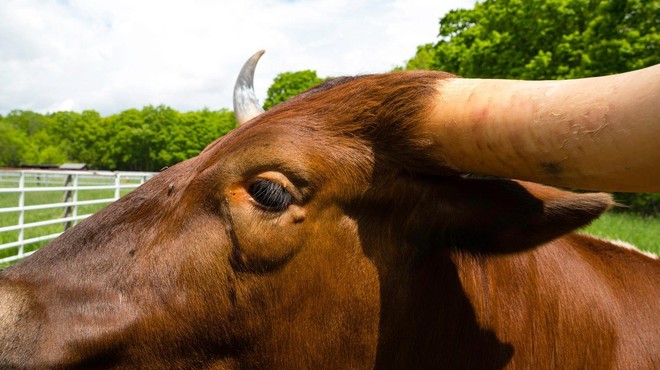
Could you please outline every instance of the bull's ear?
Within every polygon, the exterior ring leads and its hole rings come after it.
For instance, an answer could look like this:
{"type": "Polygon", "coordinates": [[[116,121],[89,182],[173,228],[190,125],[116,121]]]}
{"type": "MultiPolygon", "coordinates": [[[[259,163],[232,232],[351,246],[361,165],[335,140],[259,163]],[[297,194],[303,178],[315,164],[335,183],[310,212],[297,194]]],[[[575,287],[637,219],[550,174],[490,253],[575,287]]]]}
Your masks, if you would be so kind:
{"type": "Polygon", "coordinates": [[[454,193],[443,200],[449,203],[453,215],[445,229],[445,237],[449,243],[459,247],[475,248],[483,252],[505,253],[518,251],[540,245],[588,224],[614,204],[610,195],[603,193],[579,194],[532,183],[504,180],[463,179],[452,187],[454,193]]]}

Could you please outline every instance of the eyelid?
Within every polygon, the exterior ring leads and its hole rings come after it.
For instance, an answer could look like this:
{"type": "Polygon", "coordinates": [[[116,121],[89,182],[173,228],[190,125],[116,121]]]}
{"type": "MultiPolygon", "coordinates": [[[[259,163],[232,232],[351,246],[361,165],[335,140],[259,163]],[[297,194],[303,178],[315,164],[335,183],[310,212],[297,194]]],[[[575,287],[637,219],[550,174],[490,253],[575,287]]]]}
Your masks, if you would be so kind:
{"type": "Polygon", "coordinates": [[[252,183],[258,179],[268,180],[278,184],[291,194],[295,202],[298,203],[302,202],[303,198],[303,195],[297,187],[283,174],[279,172],[271,171],[267,171],[269,172],[264,172],[256,176],[251,182],[252,183]]]}

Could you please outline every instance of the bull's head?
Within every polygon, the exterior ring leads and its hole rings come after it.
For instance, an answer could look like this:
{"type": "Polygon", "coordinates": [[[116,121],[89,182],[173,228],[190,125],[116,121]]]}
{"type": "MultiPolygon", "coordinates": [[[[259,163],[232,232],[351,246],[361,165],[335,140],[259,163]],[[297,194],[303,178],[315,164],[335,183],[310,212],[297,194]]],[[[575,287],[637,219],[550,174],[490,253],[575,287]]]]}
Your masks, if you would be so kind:
{"type": "MultiPolygon", "coordinates": [[[[586,188],[617,189],[639,180],[625,171],[639,173],[638,153],[657,143],[615,127],[628,120],[650,125],[658,117],[637,117],[658,100],[658,68],[611,77],[561,82],[526,82],[460,79],[439,72],[411,72],[334,79],[262,114],[239,92],[251,84],[252,65],[237,83],[237,113],[242,126],[208,146],[199,156],[167,169],[130,194],[76,226],[21,263],[0,273],[0,368],[41,368],[79,366],[264,368],[363,367],[386,364],[413,339],[421,352],[437,350],[437,346],[453,347],[456,330],[475,330],[475,323],[450,324],[444,318],[470,314],[472,309],[460,287],[460,274],[453,261],[461,254],[507,255],[537,247],[590,222],[612,204],[608,194],[576,194],[526,182],[465,174],[474,173],[586,188]],[[620,109],[630,97],[618,91],[618,84],[632,80],[652,98],[638,102],[639,111],[620,109]],[[452,329],[441,337],[429,332],[452,329]]],[[[505,346],[486,334],[480,344],[506,354],[505,346]]],[[[650,183],[657,187],[659,173],[649,173],[650,183]]]]}

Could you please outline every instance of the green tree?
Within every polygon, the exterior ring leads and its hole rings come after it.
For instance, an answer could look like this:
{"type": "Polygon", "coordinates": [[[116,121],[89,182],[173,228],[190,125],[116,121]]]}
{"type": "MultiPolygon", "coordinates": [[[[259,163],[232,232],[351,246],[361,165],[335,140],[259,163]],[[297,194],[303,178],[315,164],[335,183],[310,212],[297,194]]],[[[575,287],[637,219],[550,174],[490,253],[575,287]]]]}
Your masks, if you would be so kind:
{"type": "Polygon", "coordinates": [[[29,152],[29,144],[25,133],[17,129],[4,120],[0,120],[0,167],[17,167],[24,163],[24,154],[29,152]]]}
{"type": "Polygon", "coordinates": [[[435,48],[433,44],[429,43],[417,47],[417,51],[414,57],[407,61],[406,65],[402,68],[397,68],[397,70],[405,69],[406,70],[427,70],[432,69],[435,57],[435,48]]]}
{"type": "Polygon", "coordinates": [[[559,79],[584,77],[617,73],[649,66],[660,62],[660,2],[656,0],[610,0],[606,1],[586,0],[487,0],[470,9],[453,10],[440,19],[439,41],[430,48],[426,45],[419,48],[417,55],[409,61],[407,68],[415,68],[431,56],[430,69],[443,70],[468,77],[543,79],[559,79]]]}
{"type": "Polygon", "coordinates": [[[326,79],[318,78],[316,71],[308,70],[301,71],[280,73],[274,80],[273,83],[269,88],[267,92],[267,97],[263,106],[266,110],[271,108],[276,105],[317,85],[326,79]]]}
{"type": "Polygon", "coordinates": [[[60,165],[67,162],[68,158],[60,146],[54,145],[46,145],[40,149],[37,154],[36,159],[31,161],[33,163],[45,164],[56,165],[60,165]]]}
{"type": "Polygon", "coordinates": [[[105,137],[102,144],[105,148],[100,159],[99,167],[114,170],[152,170],[150,154],[152,138],[152,133],[148,126],[144,123],[141,111],[136,109],[129,109],[118,114],[107,117],[103,120],[102,125],[106,127],[105,137]]]}
{"type": "Polygon", "coordinates": [[[49,129],[53,125],[53,121],[49,116],[29,111],[12,111],[7,116],[2,119],[2,129],[0,129],[0,145],[3,147],[1,165],[16,166],[27,164],[52,164],[56,165],[66,162],[67,156],[65,152],[62,148],[62,144],[52,138],[48,133],[49,129]]]}
{"type": "Polygon", "coordinates": [[[53,122],[49,127],[48,132],[52,142],[60,143],[60,147],[66,155],[68,161],[85,163],[91,167],[96,167],[102,154],[100,150],[105,149],[104,144],[105,139],[104,132],[104,128],[101,124],[101,118],[98,112],[91,110],[86,110],[81,113],[71,112],[59,112],[53,113],[49,116],[53,122]]]}
{"type": "Polygon", "coordinates": [[[22,131],[26,136],[31,136],[44,129],[49,125],[48,119],[49,118],[41,114],[29,111],[15,110],[9,113],[3,120],[16,129],[22,131]]]}
{"type": "Polygon", "coordinates": [[[193,157],[203,150],[207,145],[236,128],[237,124],[234,114],[231,111],[224,109],[217,111],[212,111],[205,109],[201,111],[182,113],[181,118],[182,126],[186,128],[185,134],[181,146],[185,149],[181,154],[184,159],[193,157]]]}
{"type": "Polygon", "coordinates": [[[145,135],[143,143],[149,147],[145,150],[149,153],[149,161],[148,168],[151,170],[158,170],[164,167],[180,161],[187,158],[183,154],[184,148],[179,144],[185,140],[185,128],[181,126],[180,118],[180,114],[172,108],[161,105],[157,107],[149,106],[143,108],[141,113],[145,131],[139,132],[135,132],[145,135]]]}

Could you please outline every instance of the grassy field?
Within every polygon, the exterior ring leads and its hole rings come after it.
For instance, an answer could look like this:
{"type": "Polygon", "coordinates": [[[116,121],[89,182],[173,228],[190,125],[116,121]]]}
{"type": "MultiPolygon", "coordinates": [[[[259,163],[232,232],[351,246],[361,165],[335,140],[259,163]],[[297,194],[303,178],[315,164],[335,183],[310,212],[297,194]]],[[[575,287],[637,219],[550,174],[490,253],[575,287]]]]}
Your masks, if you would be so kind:
{"type": "MultiPolygon", "coordinates": [[[[608,239],[621,240],[632,244],[643,250],[660,255],[660,218],[645,218],[633,214],[609,212],[581,231],[593,235],[608,239]]],[[[38,192],[26,194],[25,203],[27,205],[62,202],[63,192],[38,192]]],[[[62,217],[64,209],[60,208],[30,211],[25,213],[25,223],[62,217]]],[[[25,230],[24,239],[51,234],[63,231],[63,224],[55,224],[25,230]]],[[[79,192],[78,200],[86,200],[108,198],[112,198],[114,190],[88,190],[79,192]]],[[[16,225],[18,218],[18,212],[11,213],[0,213],[0,227],[16,225]]],[[[0,207],[15,207],[18,203],[18,194],[0,194],[0,207]]],[[[78,215],[90,214],[108,205],[100,204],[95,205],[79,206],[78,215]]],[[[0,244],[17,241],[18,231],[0,233],[0,244]]],[[[17,248],[10,248],[5,250],[0,250],[0,258],[17,254],[17,248]]],[[[25,252],[37,249],[48,242],[46,241],[25,246],[25,252]]],[[[122,195],[126,194],[130,190],[123,190],[122,195]]],[[[8,264],[0,264],[0,268],[4,267],[8,264]]]]}
{"type": "MultiPolygon", "coordinates": [[[[24,204],[27,206],[34,205],[56,203],[62,202],[64,197],[64,192],[55,191],[57,192],[33,192],[25,194],[24,204]]],[[[25,211],[24,216],[24,223],[28,223],[59,218],[63,217],[65,208],[52,208],[50,209],[25,211]]],[[[64,224],[61,223],[25,229],[23,238],[28,239],[40,236],[53,234],[64,231],[64,224]]],[[[78,195],[78,201],[113,198],[114,194],[114,190],[79,190],[78,195]]],[[[11,207],[17,207],[19,194],[13,193],[0,193],[0,208],[11,207]]],[[[12,226],[18,224],[19,212],[10,212],[6,213],[0,213],[0,227],[12,226]]],[[[78,207],[77,214],[80,215],[91,214],[107,206],[107,204],[96,204],[92,205],[83,205],[78,207]]],[[[18,231],[0,232],[0,244],[12,242],[18,240],[18,231]]],[[[0,258],[16,255],[19,247],[8,248],[0,251],[0,258]]],[[[29,252],[35,250],[49,242],[47,241],[26,245],[24,251],[29,252]]],[[[131,189],[122,189],[121,195],[128,193],[131,189]]],[[[7,263],[2,263],[0,268],[7,266],[7,263]]]]}
{"type": "Polygon", "coordinates": [[[627,242],[634,245],[640,249],[660,255],[660,218],[656,217],[641,217],[635,214],[608,212],[582,231],[589,234],[612,240],[619,240],[627,242]]]}

